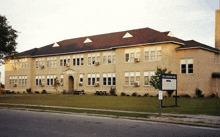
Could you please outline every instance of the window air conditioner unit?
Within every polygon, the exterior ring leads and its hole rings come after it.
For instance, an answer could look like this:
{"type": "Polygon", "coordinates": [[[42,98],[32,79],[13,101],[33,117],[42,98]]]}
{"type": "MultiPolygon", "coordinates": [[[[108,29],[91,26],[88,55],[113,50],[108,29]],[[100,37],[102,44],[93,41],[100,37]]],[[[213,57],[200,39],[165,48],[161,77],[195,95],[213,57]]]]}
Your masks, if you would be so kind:
{"type": "Polygon", "coordinates": [[[94,86],[97,87],[99,86],[99,83],[95,83],[94,86]]]}
{"type": "Polygon", "coordinates": [[[134,86],[137,87],[141,86],[140,85],[140,82],[134,82],[134,86]]]}
{"type": "Polygon", "coordinates": [[[43,69],[44,69],[44,65],[41,65],[40,68],[43,69]]]}
{"type": "Polygon", "coordinates": [[[12,85],[15,87],[17,87],[17,84],[12,85]]]}
{"type": "Polygon", "coordinates": [[[79,86],[83,86],[83,82],[82,84],[80,81],[79,86]]]}
{"type": "Polygon", "coordinates": [[[97,61],[96,63],[95,61],[95,66],[97,66],[101,64],[97,61]]]}
{"type": "Polygon", "coordinates": [[[15,70],[17,70],[17,67],[15,66],[12,68],[15,70]]]}
{"type": "Polygon", "coordinates": [[[134,58],[135,63],[136,62],[140,62],[140,58],[134,58]]]}
{"type": "Polygon", "coordinates": [[[66,62],[66,67],[70,67],[71,66],[67,63],[66,62]]]}

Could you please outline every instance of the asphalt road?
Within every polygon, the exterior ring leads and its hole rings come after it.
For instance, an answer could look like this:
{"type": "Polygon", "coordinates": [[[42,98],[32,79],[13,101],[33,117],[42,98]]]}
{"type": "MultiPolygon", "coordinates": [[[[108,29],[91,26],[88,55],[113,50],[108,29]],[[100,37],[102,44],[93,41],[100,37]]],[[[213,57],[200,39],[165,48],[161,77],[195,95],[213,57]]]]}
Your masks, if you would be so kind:
{"type": "Polygon", "coordinates": [[[187,137],[187,136],[191,137],[204,136],[211,137],[215,137],[220,136],[220,129],[182,125],[165,123],[153,122],[133,120],[121,119],[102,117],[90,116],[71,114],[52,113],[44,112],[37,112],[20,110],[0,109],[0,137],[62,137],[67,137],[71,136],[78,137],[123,137],[148,137],[152,136],[161,137],[161,136],[174,137],[180,136],[187,137]]]}

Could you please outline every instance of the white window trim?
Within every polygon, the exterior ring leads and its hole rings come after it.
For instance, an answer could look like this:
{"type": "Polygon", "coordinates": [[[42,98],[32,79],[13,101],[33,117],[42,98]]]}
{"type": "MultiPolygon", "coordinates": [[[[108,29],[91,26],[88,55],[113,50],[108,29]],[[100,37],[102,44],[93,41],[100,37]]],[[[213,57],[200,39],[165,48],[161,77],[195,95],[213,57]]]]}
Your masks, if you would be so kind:
{"type": "Polygon", "coordinates": [[[131,85],[131,74],[134,73],[134,82],[140,82],[141,80],[140,78],[140,81],[137,81],[136,78],[137,76],[141,77],[140,71],[127,71],[125,72],[124,73],[124,86],[133,86],[135,85],[131,85]],[[128,84],[129,82],[129,85],[125,85],[125,81],[126,83],[125,78],[128,77],[129,79],[128,84]],[[125,76],[125,73],[128,73],[128,76],[125,76]],[[139,72],[139,76],[138,74],[139,72]]]}
{"type": "MultiPolygon", "coordinates": [[[[92,58],[95,57],[95,62],[98,62],[98,60],[100,64],[101,60],[101,56],[99,52],[95,53],[89,53],[87,57],[87,64],[89,66],[93,66],[96,64],[94,63],[93,65],[92,58]],[[90,56],[91,65],[88,64],[89,62],[89,58],[90,56]],[[98,59],[99,56],[99,61],[98,59]]],[[[84,62],[84,64],[85,64],[85,63],[84,62]]]]}
{"type": "Polygon", "coordinates": [[[144,50],[144,61],[146,62],[159,61],[161,61],[162,60],[162,46],[154,46],[152,47],[145,47],[144,50]],[[154,55],[155,60],[151,60],[151,52],[154,51],[155,51],[155,57],[154,55]],[[149,56],[148,60],[145,60],[145,52],[148,51],[149,52],[149,56]],[[161,51],[161,59],[159,60],[158,59],[157,52],[160,51],[161,51]]]}
{"type": "Polygon", "coordinates": [[[181,59],[180,60],[180,74],[194,74],[194,58],[183,58],[181,59]],[[193,68],[193,73],[189,73],[188,70],[188,66],[189,62],[188,64],[189,60],[192,60],[193,68]],[[186,63],[186,73],[182,73],[182,68],[181,64],[182,66],[181,60],[184,60],[186,63]]]}
{"type": "Polygon", "coordinates": [[[79,55],[73,55],[72,61],[73,61],[74,58],[75,60],[75,65],[72,63],[73,67],[75,67],[84,66],[85,64],[85,59],[83,54],[79,55]],[[77,59],[79,59],[79,65],[77,65],[77,59]],[[82,64],[82,60],[81,60],[83,57],[83,66],[82,64]]]}
{"type": "Polygon", "coordinates": [[[134,58],[137,58],[136,54],[139,53],[140,53],[140,57],[139,58],[141,57],[141,52],[140,48],[137,48],[133,49],[125,49],[124,58],[124,62],[127,63],[133,63],[136,61],[131,61],[131,54],[134,53],[134,58]],[[129,54],[129,58],[127,62],[126,60],[126,54],[129,54]]]}
{"type": "Polygon", "coordinates": [[[100,74],[98,73],[88,73],[87,76],[87,86],[96,86],[94,85],[96,84],[92,85],[92,78],[95,78],[95,83],[99,83],[100,86],[100,74]],[[89,80],[88,79],[90,78],[91,80],[90,81],[90,85],[88,85],[89,80]],[[97,81],[97,78],[99,78],[99,81],[97,81]],[[90,77],[89,77],[89,76],[90,76],[90,77]]]}
{"type": "Polygon", "coordinates": [[[102,84],[104,87],[111,86],[116,86],[116,77],[115,72],[106,72],[108,73],[103,73],[102,78],[102,84]],[[111,79],[111,85],[108,85],[108,80],[109,76],[111,79]],[[113,85],[113,79],[115,76],[115,85],[113,85]],[[106,78],[106,85],[104,85],[104,78],[106,78]],[[105,76],[104,77],[104,75],[105,75],[105,76]]]}
{"type": "Polygon", "coordinates": [[[152,76],[156,76],[155,75],[156,72],[152,70],[148,71],[149,70],[145,70],[147,71],[144,71],[144,73],[143,77],[144,75],[143,80],[143,85],[146,87],[152,86],[150,84],[150,80],[152,76]],[[145,85],[145,72],[146,72],[148,73],[149,81],[148,85],[145,85]],[[155,74],[153,74],[153,73],[154,73],[155,74]]]}

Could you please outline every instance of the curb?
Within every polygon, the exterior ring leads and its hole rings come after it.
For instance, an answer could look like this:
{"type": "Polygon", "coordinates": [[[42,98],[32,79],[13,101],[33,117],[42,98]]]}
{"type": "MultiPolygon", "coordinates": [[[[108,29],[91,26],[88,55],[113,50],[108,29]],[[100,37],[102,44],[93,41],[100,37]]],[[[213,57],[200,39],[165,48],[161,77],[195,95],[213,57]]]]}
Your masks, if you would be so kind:
{"type": "MultiPolygon", "coordinates": [[[[80,115],[91,116],[103,117],[112,118],[117,118],[121,119],[138,120],[145,121],[158,122],[165,123],[178,124],[194,126],[210,127],[215,128],[220,128],[220,123],[219,125],[206,123],[200,123],[190,122],[174,120],[173,118],[173,120],[169,120],[165,119],[167,117],[165,116],[160,117],[160,120],[156,119],[148,118],[135,117],[119,116],[112,115],[96,114],[82,113],[68,112],[62,111],[46,110],[39,109],[23,108],[12,108],[4,107],[0,107],[0,109],[5,109],[20,110],[38,112],[44,112],[53,113],[70,114],[80,115]]],[[[2,104],[1,102],[0,104],[2,104]]],[[[11,103],[10,105],[12,105],[11,103]]]]}

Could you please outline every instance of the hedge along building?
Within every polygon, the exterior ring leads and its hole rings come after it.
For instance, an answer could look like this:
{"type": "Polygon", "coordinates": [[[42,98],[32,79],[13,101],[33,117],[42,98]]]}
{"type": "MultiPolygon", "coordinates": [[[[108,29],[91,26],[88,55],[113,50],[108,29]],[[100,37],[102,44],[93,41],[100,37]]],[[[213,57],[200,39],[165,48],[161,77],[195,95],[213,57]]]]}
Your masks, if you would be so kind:
{"type": "MultiPolygon", "coordinates": [[[[6,76],[6,89],[17,92],[22,92],[29,88],[33,91],[39,91],[46,90],[47,92],[56,93],[53,87],[56,76],[62,84],[57,90],[61,92],[64,90],[68,91],[77,90],[83,90],[88,94],[92,94],[98,91],[109,91],[111,87],[115,87],[117,95],[123,92],[130,94],[136,92],[141,95],[148,93],[155,96],[157,92],[149,83],[151,76],[155,74],[157,67],[166,68],[173,73],[177,74],[178,78],[178,83],[177,87],[179,95],[184,94],[195,95],[195,89],[198,88],[206,95],[217,92],[220,87],[218,76],[220,69],[219,44],[214,48],[200,43],[193,40],[185,41],[174,37],[171,32],[161,32],[148,28],[98,35],[72,39],[65,40],[48,45],[40,48],[36,48],[20,53],[18,59],[8,60],[5,66],[6,76]]],[[[216,32],[219,32],[219,25],[217,28],[216,32]]]]}

